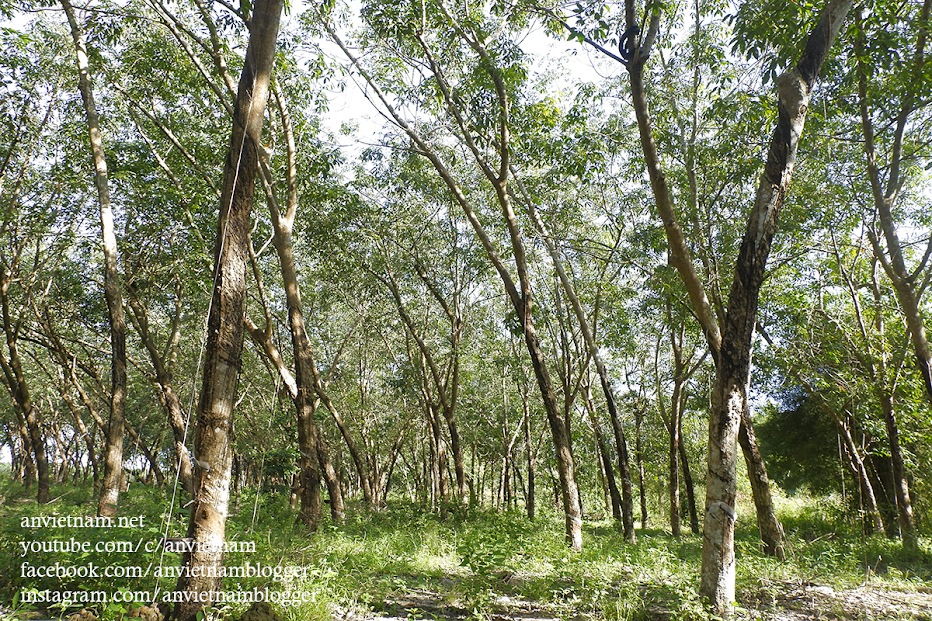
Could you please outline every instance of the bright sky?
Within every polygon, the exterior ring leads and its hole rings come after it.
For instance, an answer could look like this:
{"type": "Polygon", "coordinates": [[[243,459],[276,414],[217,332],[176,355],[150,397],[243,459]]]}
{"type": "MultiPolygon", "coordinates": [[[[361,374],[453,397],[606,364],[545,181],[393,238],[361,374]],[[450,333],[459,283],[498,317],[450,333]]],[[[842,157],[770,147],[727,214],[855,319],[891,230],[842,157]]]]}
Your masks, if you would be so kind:
{"type": "MultiPolygon", "coordinates": [[[[575,41],[555,40],[547,36],[539,23],[535,23],[518,43],[523,50],[534,58],[533,68],[536,74],[551,73],[557,77],[553,83],[554,91],[549,94],[558,98],[572,98],[575,93],[575,85],[581,82],[596,81],[619,76],[622,70],[621,65],[588,47],[575,41]]],[[[325,127],[332,132],[347,156],[352,156],[364,148],[377,142],[377,137],[387,122],[364,93],[362,80],[355,75],[347,78],[345,91],[333,91],[330,97],[330,109],[325,118],[325,127]],[[358,129],[348,136],[340,136],[340,128],[344,123],[357,125],[358,129]]],[[[336,46],[325,46],[331,60],[345,66],[349,63],[336,46]]],[[[354,15],[360,11],[356,7],[354,15]]]]}

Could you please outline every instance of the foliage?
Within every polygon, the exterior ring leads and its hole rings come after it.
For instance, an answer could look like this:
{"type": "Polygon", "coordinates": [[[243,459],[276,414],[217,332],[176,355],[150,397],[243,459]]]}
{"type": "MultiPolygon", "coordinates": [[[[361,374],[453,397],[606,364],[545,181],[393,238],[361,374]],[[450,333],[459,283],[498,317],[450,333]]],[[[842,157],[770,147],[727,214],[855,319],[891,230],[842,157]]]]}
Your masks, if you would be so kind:
{"type": "MultiPolygon", "coordinates": [[[[586,39],[614,50],[625,19],[621,4],[524,3],[373,0],[358,5],[307,6],[282,31],[266,134],[268,191],[256,197],[247,314],[293,368],[287,307],[268,206],[289,201],[286,112],[295,141],[297,221],[292,241],[308,332],[320,375],[315,416],[348,500],[347,524],[309,536],[296,526],[287,500],[301,459],[289,393],[258,343],[245,345],[235,423],[234,515],[227,536],[258,543],[254,559],[307,565],[310,601],[285,611],[292,619],[327,618],[333,606],[380,606],[388,596],[440,584],[475,617],[491,613],[496,595],[524,595],[559,611],[585,610],[620,619],[650,618],[659,607],[684,620],[703,615],[693,587],[699,542],[648,529],[635,547],[623,544],[611,521],[593,422],[608,430],[606,407],[577,323],[544,242],[553,242],[608,366],[632,456],[638,443],[650,526],[667,525],[668,415],[676,371],[669,340],[677,335],[694,371],[681,385],[684,445],[701,505],[712,359],[669,258],[638,147],[639,136],[617,63],[599,58],[578,62],[586,39]],[[535,320],[571,440],[586,522],[585,553],[565,551],[552,507],[554,451],[532,364],[522,349],[524,326],[497,278],[519,263],[513,232],[522,239],[535,320]],[[453,493],[453,427],[458,430],[468,490],[453,493]],[[341,58],[324,21],[361,56],[356,66],[341,58]],[[381,488],[371,508],[362,506],[362,469],[381,488]],[[541,520],[532,523],[518,513],[534,498],[541,520]],[[462,199],[472,205],[486,241],[461,209],[462,199]],[[458,185],[461,198],[438,172],[436,161],[458,185]],[[525,206],[534,206],[546,230],[540,230],[525,206]],[[402,121],[424,141],[416,145],[402,121]]],[[[881,233],[864,151],[865,117],[874,127],[881,181],[900,167],[893,214],[922,316],[928,317],[930,117],[930,62],[915,64],[923,25],[920,4],[870,1],[842,36],[810,104],[807,132],[762,295],[754,355],[754,418],[773,481],[790,493],[782,518],[796,555],[785,567],[758,556],[753,528],[739,530],[741,589],[755,591],[754,575],[781,579],[826,576],[851,584],[869,568],[889,581],[929,575],[926,551],[904,552],[893,541],[860,538],[858,486],[839,468],[837,414],[880,477],[890,457],[881,403],[893,404],[921,535],[932,526],[932,438],[928,401],[912,364],[904,308],[869,237],[881,233]],[[898,118],[905,115],[904,152],[892,163],[898,118]]],[[[222,3],[129,2],[93,2],[81,13],[99,104],[119,234],[124,291],[131,298],[127,419],[134,433],[123,456],[132,482],[122,514],[141,514],[161,529],[177,460],[164,387],[169,384],[186,418],[198,397],[222,165],[250,8],[222,3]],[[165,487],[149,487],[159,471],[165,487]]],[[[21,589],[53,585],[17,576],[16,542],[36,535],[18,528],[17,515],[77,514],[92,504],[109,404],[109,331],[103,299],[93,174],[75,81],[73,51],[62,16],[47,6],[4,3],[0,43],[0,326],[3,332],[0,444],[16,483],[4,483],[0,589],[7,600],[21,589]],[[12,343],[39,417],[40,447],[50,457],[54,504],[31,505],[33,442],[24,432],[23,395],[15,390],[12,343]]],[[[690,247],[716,313],[725,314],[729,277],[774,114],[772,82],[804,44],[798,36],[822,5],[752,0],[640,6],[662,11],[662,30],[644,70],[656,142],[690,247]]],[[[168,530],[179,536],[189,515],[177,498],[168,530]]],[[[117,563],[116,557],[94,552],[80,562],[117,563]]]]}
{"type": "MultiPolygon", "coordinates": [[[[254,541],[256,552],[228,554],[227,564],[257,563],[306,567],[308,575],[288,584],[245,578],[237,588],[294,589],[307,594],[306,602],[279,608],[287,619],[329,619],[335,609],[379,609],[387,601],[415,591],[441,593],[445,605],[492,615],[501,596],[520,597],[553,615],[592,612],[610,619],[648,619],[661,613],[683,621],[707,618],[696,596],[695,576],[700,560],[699,537],[691,535],[676,540],[660,531],[641,531],[637,546],[626,545],[621,532],[608,520],[586,522],[584,552],[572,553],[563,546],[559,516],[548,509],[535,523],[518,514],[466,510],[447,520],[419,511],[417,506],[396,499],[383,513],[358,513],[342,527],[328,526],[312,535],[293,524],[286,500],[279,494],[262,494],[256,523],[252,523],[253,490],[246,490],[235,503],[240,509],[229,525],[227,541],[254,541]]],[[[739,600],[750,602],[761,596],[760,587],[788,579],[802,579],[839,588],[861,584],[867,574],[873,583],[912,590],[932,578],[932,557],[926,540],[924,551],[906,552],[899,543],[882,537],[865,538],[846,516],[838,496],[820,497],[801,494],[778,503],[793,553],[784,564],[759,554],[752,516],[742,514],[738,531],[739,600]]],[[[86,491],[70,486],[62,497],[44,510],[30,501],[5,504],[0,562],[5,569],[19,567],[19,542],[36,536],[19,528],[20,517],[38,515],[80,515],[86,491]]],[[[139,485],[126,494],[126,513],[144,515],[148,528],[131,533],[147,540],[161,538],[162,504],[158,490],[139,485]]],[[[8,606],[23,587],[52,588],[56,585],[32,582],[28,586],[12,574],[4,576],[3,603],[8,606]]],[[[87,556],[62,554],[44,561],[122,563],[128,559],[98,554],[87,556]]],[[[63,540],[113,534],[64,529],[55,534],[63,540]]],[[[152,581],[121,581],[117,586],[130,589],[154,587],[152,581]]],[[[114,584],[85,582],[81,588],[113,589],[114,584]]],[[[5,494],[18,488],[5,479],[5,494]]],[[[178,563],[171,554],[164,564],[178,563]]],[[[21,494],[7,500],[25,500],[21,494]]]]}
{"type": "Polygon", "coordinates": [[[780,487],[790,493],[807,490],[816,495],[823,495],[833,491],[841,492],[842,484],[839,477],[839,468],[843,468],[839,461],[839,446],[837,440],[837,430],[832,422],[818,406],[804,395],[793,396],[787,395],[779,407],[771,408],[766,418],[755,426],[762,439],[762,448],[768,467],[768,473],[780,487]]]}

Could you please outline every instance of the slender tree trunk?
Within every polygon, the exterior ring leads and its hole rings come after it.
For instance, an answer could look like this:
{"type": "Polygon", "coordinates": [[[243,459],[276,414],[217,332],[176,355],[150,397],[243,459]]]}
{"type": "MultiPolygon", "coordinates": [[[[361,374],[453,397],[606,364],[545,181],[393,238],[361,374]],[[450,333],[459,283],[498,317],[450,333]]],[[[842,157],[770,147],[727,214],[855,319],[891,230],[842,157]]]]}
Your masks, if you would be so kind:
{"type": "MultiPolygon", "coordinates": [[[[320,517],[320,480],[323,475],[330,496],[332,516],[337,523],[341,523],[344,517],[343,498],[339,479],[332,465],[315,419],[316,388],[320,381],[316,369],[303,315],[299,281],[293,253],[292,232],[298,206],[295,155],[293,140],[290,130],[290,122],[286,120],[289,160],[288,187],[288,205],[284,214],[280,212],[271,192],[267,193],[275,232],[273,243],[278,253],[284,284],[295,366],[293,401],[297,412],[304,493],[301,497],[302,505],[299,520],[311,530],[316,530],[320,517]]],[[[280,105],[280,110],[284,113],[284,107],[280,105]]]]}
{"type": "MultiPolygon", "coordinates": [[[[280,208],[272,186],[273,182],[268,161],[260,154],[260,168],[263,187],[271,215],[274,232],[273,243],[279,258],[287,305],[295,369],[293,377],[287,369],[280,353],[272,340],[271,316],[266,303],[266,329],[262,332],[247,316],[245,324],[254,341],[259,344],[278,372],[295,406],[298,426],[298,449],[301,456],[299,484],[301,503],[298,520],[312,532],[318,528],[322,512],[321,479],[325,480],[330,497],[331,516],[335,523],[342,523],[345,517],[341,482],[330,460],[329,453],[316,421],[316,412],[319,401],[315,395],[321,382],[314,360],[303,316],[300,289],[294,257],[292,235],[298,207],[296,150],[290,117],[278,88],[273,85],[272,90],[276,100],[285,137],[288,166],[286,170],[287,202],[284,213],[280,208]]],[[[250,246],[250,256],[257,282],[261,283],[255,255],[250,246]]]]}
{"type": "Polygon", "coordinates": [[[850,466],[859,483],[859,491],[866,516],[868,526],[872,532],[884,533],[884,525],[870,478],[867,470],[848,427],[841,420],[824,400],[819,399],[822,408],[834,421],[841,437],[850,466]]]}
{"type": "Polygon", "coordinates": [[[25,486],[28,490],[33,479],[38,480],[37,501],[44,504],[50,502],[50,474],[45,442],[41,429],[39,411],[32,401],[28,385],[24,374],[17,344],[16,330],[10,312],[8,294],[11,279],[4,269],[0,269],[0,304],[2,304],[2,319],[9,357],[0,356],[0,367],[2,367],[4,382],[8,389],[17,418],[19,431],[23,446],[22,456],[25,462],[25,486]]]}
{"type": "MultiPolygon", "coordinates": [[[[186,419],[180,399],[174,390],[172,376],[149,330],[148,313],[136,294],[133,286],[130,282],[127,287],[129,305],[132,311],[133,322],[147,351],[155,373],[155,382],[159,388],[159,399],[166,412],[169,425],[172,431],[178,479],[189,498],[193,493],[193,468],[186,444],[186,419]]],[[[180,286],[177,290],[180,295],[180,286]]]]}
{"type": "Polygon", "coordinates": [[[26,406],[25,413],[25,418],[35,464],[38,484],[37,501],[41,504],[48,503],[50,499],[50,490],[49,467],[44,440],[41,431],[38,409],[34,405],[28,395],[21,392],[22,403],[26,406]]]}
{"type": "MultiPolygon", "coordinates": [[[[608,492],[608,497],[613,517],[616,521],[622,521],[622,513],[621,509],[622,501],[613,472],[611,456],[603,434],[600,428],[600,424],[597,419],[593,417],[592,422],[593,429],[595,433],[597,446],[601,467],[608,492]]],[[[591,417],[595,409],[590,409],[590,415],[591,417]]]]}
{"type": "Polygon", "coordinates": [[[744,454],[756,509],[758,526],[765,554],[784,560],[785,556],[783,529],[775,515],[768,477],[762,456],[760,452],[750,417],[749,406],[747,406],[742,414],[738,440],[744,454]]]}
{"type": "Polygon", "coordinates": [[[321,465],[324,480],[328,490],[330,505],[331,519],[334,524],[343,524],[345,521],[345,507],[343,493],[343,485],[340,477],[332,463],[326,441],[322,434],[319,433],[317,450],[319,462],[321,465]]]}
{"type": "Polygon", "coordinates": [[[108,181],[108,172],[90,76],[85,39],[69,0],[60,0],[69,22],[75,46],[79,76],[79,87],[84,103],[95,170],[95,182],[97,189],[101,216],[104,262],[104,293],[109,315],[111,350],[111,409],[104,458],[104,474],[97,512],[101,516],[116,516],[120,490],[120,479],[122,471],[123,427],[126,393],[126,327],[123,313],[121,287],[118,269],[118,253],[108,181]]]}
{"type": "Polygon", "coordinates": [[[238,91],[228,154],[226,159],[215,250],[214,287],[209,316],[203,380],[195,440],[196,456],[202,466],[196,469],[194,503],[191,508],[188,536],[192,539],[192,550],[184,554],[183,561],[188,570],[178,581],[176,590],[185,593],[185,601],[176,605],[172,616],[178,621],[192,621],[199,611],[214,601],[212,593],[219,590],[221,580],[216,577],[223,562],[222,546],[229,503],[233,451],[231,442],[233,411],[242,350],[247,263],[249,259],[250,217],[259,162],[259,142],[268,95],[279,23],[283,4],[281,0],[260,0],[254,4],[250,38],[238,91]]]}
{"type": "MultiPolygon", "coordinates": [[[[400,317],[420,350],[425,384],[432,382],[438,404],[450,435],[450,448],[452,452],[457,494],[460,503],[465,502],[465,470],[462,446],[455,418],[455,411],[457,403],[459,376],[459,353],[457,349],[462,331],[462,320],[451,308],[429,280],[423,267],[418,263],[417,270],[431,292],[441,304],[450,320],[451,330],[450,341],[454,350],[451,353],[452,359],[448,368],[449,373],[444,374],[438,366],[430,350],[405,307],[394,276],[389,269],[386,277],[369,269],[372,274],[389,289],[400,317]]],[[[429,393],[430,389],[425,385],[425,391],[429,393]]],[[[445,501],[449,494],[444,494],[445,501]]]]}
{"type": "Polygon", "coordinates": [[[524,434],[525,448],[528,467],[527,486],[526,512],[529,520],[533,522],[535,518],[536,500],[536,468],[537,454],[532,445],[531,437],[530,416],[530,411],[526,386],[525,384],[521,389],[524,434]]]}
{"type": "MultiPolygon", "coordinates": [[[[906,92],[897,115],[887,170],[886,188],[882,186],[880,169],[875,151],[873,123],[869,107],[867,74],[870,70],[865,63],[863,24],[859,24],[855,47],[858,73],[858,93],[868,177],[875,208],[886,247],[885,254],[874,231],[869,228],[869,236],[875,257],[880,261],[893,286],[908,328],[916,359],[917,367],[925,389],[927,399],[932,403],[932,355],[920,306],[921,287],[917,288],[917,274],[910,274],[906,267],[901,243],[897,234],[893,211],[903,185],[900,173],[904,161],[903,150],[904,137],[909,131],[910,115],[923,106],[915,100],[924,81],[927,63],[925,48],[929,31],[929,18],[932,11],[932,0],[924,0],[918,20],[919,31],[912,60],[911,75],[905,86],[906,92]]],[[[928,247],[932,251],[932,239],[928,247]]]]}
{"type": "Polygon", "coordinates": [[[615,438],[619,464],[619,472],[622,484],[622,518],[624,534],[629,543],[635,543],[633,498],[630,471],[630,463],[624,431],[620,424],[614,393],[611,387],[607,368],[599,353],[592,329],[573,286],[564,268],[557,248],[548,232],[522,182],[516,176],[516,181],[531,218],[545,243],[564,291],[570,301],[586,346],[595,364],[609,412],[615,438]]]}
{"type": "MultiPolygon", "coordinates": [[[[779,98],[779,117],[738,256],[726,314],[721,327],[712,311],[703,285],[696,272],[673,206],[672,197],[656,150],[643,82],[643,64],[659,27],[659,11],[652,15],[644,46],[627,65],[642,147],[658,211],[667,237],[671,263],[681,277],[707,339],[716,367],[709,427],[709,454],[700,595],[707,600],[716,614],[731,614],[735,597],[735,564],[734,545],[737,445],[738,430],[747,405],[750,376],[751,339],[755,323],[760,289],[779,215],[791,177],[809,103],[809,96],[828,51],[852,4],[853,0],[830,0],[812,33],[797,67],[781,75],[776,82],[779,98]]],[[[626,0],[626,15],[629,26],[635,22],[633,0],[626,0]]]]}
{"type": "Polygon", "coordinates": [[[680,430],[679,437],[679,452],[682,469],[684,486],[687,494],[687,504],[689,512],[691,529],[694,534],[699,534],[700,530],[695,495],[694,486],[686,450],[685,442],[683,438],[682,430],[680,430]]]}
{"type": "MultiPolygon", "coordinates": [[[[453,407],[447,406],[442,406],[442,413],[447,425],[447,428],[450,435],[450,443],[453,459],[454,474],[456,481],[457,498],[460,504],[465,504],[466,500],[465,487],[466,489],[465,466],[462,445],[454,415],[453,407]]],[[[453,374],[459,374],[455,370],[453,374]]]]}
{"type": "Polygon", "coordinates": [[[643,418],[643,413],[637,408],[635,414],[635,449],[638,474],[641,526],[642,530],[648,528],[648,519],[644,461],[642,449],[641,430],[641,426],[643,418]]]}
{"type": "Polygon", "coordinates": [[[68,389],[64,384],[64,378],[62,377],[62,384],[60,391],[62,399],[66,404],[71,412],[79,432],[81,436],[84,440],[87,448],[87,458],[88,466],[92,473],[95,486],[99,477],[93,436],[82,419],[68,389]]]}
{"type": "Polygon", "coordinates": [[[679,464],[678,456],[680,426],[681,395],[684,380],[682,376],[682,366],[677,347],[674,342],[676,376],[674,380],[674,387],[671,402],[671,412],[669,428],[668,458],[670,517],[670,526],[673,537],[681,537],[680,523],[679,464]]]}
{"type": "Polygon", "coordinates": [[[544,355],[540,347],[536,331],[528,316],[525,320],[525,338],[540,389],[543,397],[554,445],[559,485],[565,516],[565,529],[567,541],[573,550],[582,550],[582,518],[575,472],[575,465],[572,457],[567,430],[564,422],[557,411],[557,398],[552,386],[544,355]]]}
{"type": "Polygon", "coordinates": [[[897,425],[892,396],[886,390],[878,390],[886,429],[893,479],[893,484],[896,501],[899,530],[904,546],[908,548],[917,548],[918,542],[905,466],[900,445],[897,425]]]}

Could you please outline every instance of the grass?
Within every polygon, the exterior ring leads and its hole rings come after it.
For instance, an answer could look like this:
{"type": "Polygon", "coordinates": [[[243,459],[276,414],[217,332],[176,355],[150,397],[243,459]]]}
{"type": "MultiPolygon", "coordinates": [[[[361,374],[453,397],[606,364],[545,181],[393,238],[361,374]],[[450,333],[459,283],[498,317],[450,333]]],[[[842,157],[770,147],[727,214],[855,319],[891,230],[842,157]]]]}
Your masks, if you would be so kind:
{"type": "MultiPolygon", "coordinates": [[[[571,552],[564,544],[558,513],[544,514],[531,524],[523,514],[457,510],[444,519],[410,503],[394,502],[386,512],[370,513],[351,505],[345,526],[326,525],[312,535],[297,526],[282,496],[263,496],[254,528],[251,499],[240,498],[240,510],[228,522],[227,541],[255,542],[255,552],[229,553],[226,564],[296,565],[307,568],[307,577],[279,583],[260,578],[243,579],[242,587],[299,592],[306,601],[276,608],[287,621],[329,620],[333,609],[378,610],[407,594],[430,592],[442,599],[435,607],[408,613],[425,618],[441,616],[444,605],[485,620],[504,602],[529,602],[561,618],[585,616],[625,621],[662,617],[675,620],[708,619],[696,592],[701,556],[701,538],[691,534],[675,539],[660,530],[640,530],[637,545],[629,546],[611,520],[585,522],[583,552],[571,552]]],[[[752,512],[743,511],[736,534],[738,600],[776,607],[779,584],[793,581],[845,588],[866,582],[910,590],[932,581],[932,559],[928,538],[919,551],[904,551],[899,542],[880,537],[865,538],[831,499],[781,500],[780,509],[789,544],[788,560],[782,562],[760,555],[752,512]]],[[[28,609],[13,597],[24,588],[154,589],[154,579],[84,580],[27,579],[17,575],[22,560],[18,542],[38,538],[113,539],[114,533],[84,530],[37,533],[20,527],[20,517],[46,514],[83,515],[91,505],[88,490],[70,487],[57,501],[43,507],[26,501],[20,488],[9,484],[0,529],[0,600],[6,608],[28,609]]],[[[160,539],[163,499],[160,491],[135,485],[122,499],[122,515],[144,515],[147,527],[128,533],[129,539],[160,539]]],[[[81,563],[145,565],[158,560],[157,555],[92,553],[88,554],[30,554],[32,564],[81,563]]],[[[186,521],[185,512],[176,512],[169,535],[182,534],[186,521]]],[[[218,606],[218,616],[235,617],[246,605],[218,606]]],[[[128,605],[99,611],[105,619],[117,619],[126,612],[128,605]]],[[[162,579],[161,590],[172,590],[175,580],[162,579]]],[[[179,565],[174,555],[165,564],[179,565]]]]}

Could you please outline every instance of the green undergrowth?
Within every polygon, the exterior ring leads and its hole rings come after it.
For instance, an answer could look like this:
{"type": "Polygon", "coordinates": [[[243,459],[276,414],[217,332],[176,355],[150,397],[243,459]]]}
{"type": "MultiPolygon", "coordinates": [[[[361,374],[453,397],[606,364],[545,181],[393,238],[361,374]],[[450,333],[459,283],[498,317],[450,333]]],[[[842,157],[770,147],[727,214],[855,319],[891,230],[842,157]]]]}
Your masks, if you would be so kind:
{"type": "MultiPolygon", "coordinates": [[[[708,619],[697,596],[702,538],[689,532],[677,540],[661,530],[640,529],[636,545],[628,545],[612,520],[585,521],[583,551],[574,553],[564,545],[561,514],[545,511],[533,523],[521,514],[451,508],[443,517],[411,503],[393,502],[384,512],[366,512],[361,505],[350,504],[347,523],[337,526],[326,521],[315,534],[298,527],[283,495],[243,495],[235,499],[226,540],[254,544],[254,551],[229,552],[226,565],[298,566],[304,575],[280,581],[246,577],[239,588],[227,580],[226,589],[264,589],[301,593],[304,601],[275,608],[288,621],[330,620],[334,610],[379,611],[411,593],[430,594],[435,600],[430,609],[404,609],[410,618],[445,618],[443,610],[455,610],[457,618],[485,619],[509,606],[535,607],[557,618],[586,618],[631,621],[661,618],[679,620],[708,619]]],[[[829,499],[782,501],[780,505],[788,541],[786,562],[761,555],[753,513],[742,511],[736,536],[739,602],[777,601],[770,592],[789,582],[847,587],[872,582],[911,590],[932,580],[930,541],[923,538],[920,551],[905,551],[897,541],[863,535],[829,499]]],[[[24,618],[35,608],[22,604],[22,589],[173,589],[174,580],[135,579],[62,581],[24,578],[18,574],[23,560],[19,542],[38,538],[113,538],[114,533],[60,530],[39,533],[20,526],[20,518],[41,515],[87,515],[94,503],[87,489],[69,488],[48,506],[28,501],[17,486],[6,486],[0,534],[0,603],[24,618]]],[[[165,528],[162,492],[139,485],[122,497],[121,515],[143,515],[146,527],[126,532],[130,539],[159,540],[165,528]]],[[[178,566],[181,558],[174,554],[29,554],[30,563],[164,564],[178,566]]],[[[95,606],[103,619],[120,619],[132,605],[95,606]]],[[[183,535],[187,517],[185,510],[176,509],[167,534],[183,535]]],[[[235,617],[246,605],[225,605],[211,611],[214,617],[235,617]]],[[[43,609],[42,614],[59,615],[73,610],[43,609]]]]}

